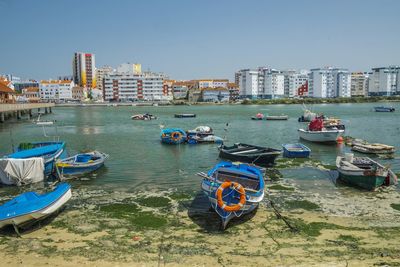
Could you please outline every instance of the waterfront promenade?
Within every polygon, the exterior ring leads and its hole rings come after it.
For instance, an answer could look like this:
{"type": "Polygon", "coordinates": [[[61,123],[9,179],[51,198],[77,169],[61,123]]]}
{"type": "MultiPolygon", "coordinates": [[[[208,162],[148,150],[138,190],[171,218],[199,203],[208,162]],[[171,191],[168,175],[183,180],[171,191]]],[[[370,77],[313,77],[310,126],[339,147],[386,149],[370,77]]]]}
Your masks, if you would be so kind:
{"type": "Polygon", "coordinates": [[[25,103],[23,104],[0,104],[0,122],[2,123],[9,118],[16,116],[18,120],[19,119],[20,119],[22,115],[27,114],[29,119],[32,115],[32,110],[38,109],[36,110],[40,113],[40,109],[43,108],[45,114],[50,113],[52,112],[51,108],[55,106],[55,104],[53,103],[25,103]]]}

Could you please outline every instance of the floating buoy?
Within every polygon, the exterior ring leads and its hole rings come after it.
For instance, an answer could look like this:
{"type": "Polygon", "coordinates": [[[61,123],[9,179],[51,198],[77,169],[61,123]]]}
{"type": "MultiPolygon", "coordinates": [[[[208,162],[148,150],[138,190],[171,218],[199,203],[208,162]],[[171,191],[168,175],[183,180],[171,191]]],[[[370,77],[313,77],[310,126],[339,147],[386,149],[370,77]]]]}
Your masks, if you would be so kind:
{"type": "Polygon", "coordinates": [[[344,139],[342,138],[344,137],[340,136],[337,138],[337,143],[342,143],[344,139]]]}

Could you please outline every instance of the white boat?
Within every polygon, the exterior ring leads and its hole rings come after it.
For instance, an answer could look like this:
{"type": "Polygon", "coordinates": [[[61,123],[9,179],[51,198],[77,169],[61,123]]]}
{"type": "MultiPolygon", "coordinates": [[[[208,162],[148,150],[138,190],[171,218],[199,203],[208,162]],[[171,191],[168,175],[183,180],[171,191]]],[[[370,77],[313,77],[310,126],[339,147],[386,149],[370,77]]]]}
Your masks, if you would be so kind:
{"type": "Polygon", "coordinates": [[[315,142],[336,142],[336,141],[340,135],[341,136],[344,132],[344,130],[335,129],[329,130],[324,129],[320,131],[313,131],[302,129],[298,129],[299,134],[300,138],[308,141],[315,142]]]}
{"type": "Polygon", "coordinates": [[[41,114],[40,112],[37,119],[36,121],[35,119],[34,123],[37,125],[53,125],[54,123],[54,121],[44,121],[40,120],[41,114]]]}

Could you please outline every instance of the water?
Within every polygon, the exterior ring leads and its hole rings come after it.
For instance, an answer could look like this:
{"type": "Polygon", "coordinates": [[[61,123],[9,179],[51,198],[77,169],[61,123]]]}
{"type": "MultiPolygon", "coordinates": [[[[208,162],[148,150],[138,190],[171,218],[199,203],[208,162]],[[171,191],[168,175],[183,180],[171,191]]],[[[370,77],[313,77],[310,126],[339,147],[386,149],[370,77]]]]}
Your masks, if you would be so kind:
{"type": "MultiPolygon", "coordinates": [[[[47,135],[60,135],[62,140],[66,141],[69,154],[73,154],[83,150],[94,149],[110,154],[106,167],[77,181],[72,181],[73,186],[126,191],[149,190],[157,191],[173,188],[181,190],[198,190],[201,178],[196,176],[197,172],[206,171],[218,161],[217,145],[164,145],[160,143],[160,124],[170,127],[179,127],[185,129],[192,129],[200,125],[207,125],[212,127],[217,135],[228,139],[227,144],[240,142],[280,148],[281,144],[299,142],[297,129],[305,125],[296,121],[302,113],[301,105],[270,105],[266,106],[224,105],[211,106],[121,107],[58,107],[53,109],[53,114],[43,116],[42,120],[57,120],[58,127],[45,127],[47,135]],[[259,112],[272,115],[289,114],[289,121],[251,121],[250,117],[259,112]],[[146,112],[154,114],[160,119],[151,121],[133,121],[129,118],[132,114],[146,112]],[[177,119],[172,116],[176,113],[197,113],[197,118],[177,119]]],[[[364,139],[373,142],[380,142],[400,148],[400,103],[389,103],[397,109],[395,113],[378,113],[371,111],[376,104],[337,104],[313,105],[313,110],[327,115],[341,118],[346,126],[346,135],[364,139]]],[[[24,119],[18,122],[12,120],[0,125],[0,156],[11,152],[12,144],[16,145],[21,142],[44,141],[42,128],[24,119]]],[[[316,170],[312,171],[299,169],[283,172],[284,178],[296,183],[306,191],[308,184],[316,190],[330,190],[337,187],[330,181],[328,174],[316,170]],[[316,180],[322,179],[323,183],[310,183],[309,178],[316,180]]],[[[350,149],[341,145],[325,145],[306,143],[312,149],[312,157],[321,161],[325,164],[334,164],[337,155],[350,149]]],[[[394,159],[378,159],[386,165],[390,165],[395,172],[400,172],[400,162],[399,151],[397,151],[394,159]]]]}

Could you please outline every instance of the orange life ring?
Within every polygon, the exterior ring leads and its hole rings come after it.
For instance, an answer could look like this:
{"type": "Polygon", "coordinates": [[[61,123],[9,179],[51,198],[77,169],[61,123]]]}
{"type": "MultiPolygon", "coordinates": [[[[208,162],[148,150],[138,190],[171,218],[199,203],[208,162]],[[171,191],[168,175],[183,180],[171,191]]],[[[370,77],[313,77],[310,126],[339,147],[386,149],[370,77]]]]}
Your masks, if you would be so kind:
{"type": "Polygon", "coordinates": [[[223,183],[222,183],[216,192],[217,202],[218,206],[225,211],[230,212],[239,211],[244,205],[246,201],[245,194],[245,190],[243,186],[236,182],[227,181],[223,183]],[[240,193],[240,200],[238,204],[232,205],[226,205],[223,200],[222,197],[223,190],[231,186],[240,193]]]}
{"type": "Polygon", "coordinates": [[[171,140],[176,141],[177,141],[181,140],[182,136],[183,136],[182,133],[181,133],[177,131],[173,132],[172,132],[170,136],[171,136],[171,140]]]}

